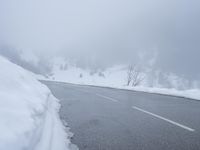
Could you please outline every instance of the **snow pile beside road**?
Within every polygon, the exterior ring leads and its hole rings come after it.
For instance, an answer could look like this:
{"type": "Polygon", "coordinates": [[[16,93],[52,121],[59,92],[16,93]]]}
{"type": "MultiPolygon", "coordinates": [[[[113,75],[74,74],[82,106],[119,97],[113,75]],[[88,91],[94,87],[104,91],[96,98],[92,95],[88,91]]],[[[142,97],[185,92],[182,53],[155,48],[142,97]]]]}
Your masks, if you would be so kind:
{"type": "Polygon", "coordinates": [[[33,77],[31,73],[12,63],[0,56],[0,100],[0,150],[65,150],[69,149],[70,143],[67,134],[63,125],[59,117],[58,113],[60,106],[58,100],[53,96],[48,88],[39,82],[33,77]]]}
{"type": "Polygon", "coordinates": [[[182,90],[173,89],[161,88],[145,87],[139,86],[141,87],[116,87],[114,88],[122,89],[131,90],[150,93],[157,94],[159,94],[173,96],[181,97],[186,98],[197,100],[200,100],[200,90],[198,89],[183,90],[181,91],[182,90]]]}

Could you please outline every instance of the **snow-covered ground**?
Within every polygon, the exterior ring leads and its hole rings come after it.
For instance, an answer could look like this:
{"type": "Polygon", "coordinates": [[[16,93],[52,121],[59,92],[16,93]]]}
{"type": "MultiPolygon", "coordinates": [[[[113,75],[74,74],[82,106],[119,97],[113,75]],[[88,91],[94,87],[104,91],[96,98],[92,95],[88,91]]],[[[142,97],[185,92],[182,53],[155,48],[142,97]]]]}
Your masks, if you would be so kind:
{"type": "Polygon", "coordinates": [[[165,75],[162,82],[167,82],[169,86],[168,87],[162,86],[162,84],[158,81],[157,77],[153,77],[156,79],[152,79],[149,74],[143,74],[146,76],[144,81],[143,81],[141,85],[136,87],[126,86],[127,82],[127,67],[124,65],[115,66],[102,71],[98,70],[94,71],[92,71],[88,69],[82,69],[73,64],[67,63],[69,64],[66,63],[62,60],[56,60],[52,73],[52,75],[47,78],[41,78],[40,76],[40,79],[51,80],[55,81],[71,83],[75,84],[88,85],[99,86],[115,88],[122,89],[138,91],[142,91],[144,92],[161,94],[177,96],[200,100],[200,90],[196,87],[187,87],[188,82],[185,80],[179,77],[172,74],[165,75]]]}
{"type": "Polygon", "coordinates": [[[58,100],[53,96],[48,88],[35,79],[35,76],[31,73],[16,65],[12,63],[0,56],[0,109],[0,150],[66,150],[70,149],[70,142],[69,137],[64,126],[61,121],[58,114],[60,106],[58,100]]]}

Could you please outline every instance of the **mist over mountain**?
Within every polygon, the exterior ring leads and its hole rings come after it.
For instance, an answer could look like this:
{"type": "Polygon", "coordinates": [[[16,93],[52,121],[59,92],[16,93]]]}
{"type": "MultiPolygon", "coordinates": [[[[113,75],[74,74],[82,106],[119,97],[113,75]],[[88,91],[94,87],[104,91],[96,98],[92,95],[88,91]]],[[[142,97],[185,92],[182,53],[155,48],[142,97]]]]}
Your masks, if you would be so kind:
{"type": "Polygon", "coordinates": [[[62,57],[67,60],[74,60],[80,68],[94,68],[98,67],[103,68],[112,66],[118,64],[126,64],[130,63],[137,64],[166,72],[170,72],[191,80],[199,80],[200,72],[196,67],[200,62],[199,55],[200,57],[200,28],[199,30],[200,22],[199,18],[200,10],[200,2],[197,0],[166,0],[162,1],[156,0],[149,1],[145,0],[115,0],[105,1],[107,0],[96,1],[88,0],[84,1],[78,0],[74,1],[62,0],[33,0],[29,1],[23,0],[16,1],[12,0],[0,1],[0,45],[7,45],[12,49],[1,46],[1,53],[9,57],[15,62],[35,72],[40,73],[50,72],[52,65],[52,60],[57,57],[62,57]],[[33,60],[28,62],[25,58],[29,56],[33,60]]]}
{"type": "Polygon", "coordinates": [[[33,72],[37,74],[43,74],[43,75],[47,74],[51,72],[52,68],[51,64],[45,59],[41,57],[40,58],[36,56],[32,53],[30,52],[26,52],[26,53],[22,51],[16,50],[15,48],[7,46],[4,46],[0,47],[0,55],[4,56],[5,57],[12,62],[23,67],[24,68],[33,72]]]}

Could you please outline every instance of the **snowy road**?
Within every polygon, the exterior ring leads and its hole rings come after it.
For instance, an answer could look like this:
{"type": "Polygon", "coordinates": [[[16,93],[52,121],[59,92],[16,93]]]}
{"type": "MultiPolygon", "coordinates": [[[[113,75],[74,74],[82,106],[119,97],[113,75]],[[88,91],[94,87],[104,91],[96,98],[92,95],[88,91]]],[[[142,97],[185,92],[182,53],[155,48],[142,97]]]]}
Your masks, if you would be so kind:
{"type": "Polygon", "coordinates": [[[43,81],[51,90],[56,97],[61,100],[62,107],[60,112],[61,118],[67,121],[69,126],[74,134],[72,141],[75,144],[82,150],[162,150],[200,150],[200,102],[193,100],[186,99],[175,97],[136,92],[121,90],[76,85],[43,81]]]}

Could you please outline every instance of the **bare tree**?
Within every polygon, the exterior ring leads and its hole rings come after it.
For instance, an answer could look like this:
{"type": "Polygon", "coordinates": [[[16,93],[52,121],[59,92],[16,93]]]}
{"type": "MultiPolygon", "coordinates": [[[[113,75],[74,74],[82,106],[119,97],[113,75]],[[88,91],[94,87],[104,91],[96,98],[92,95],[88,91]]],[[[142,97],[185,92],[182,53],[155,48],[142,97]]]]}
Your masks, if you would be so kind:
{"type": "Polygon", "coordinates": [[[140,85],[145,78],[145,77],[142,73],[140,69],[136,68],[135,69],[132,75],[132,86],[136,87],[136,86],[140,85]]]}
{"type": "Polygon", "coordinates": [[[129,65],[128,67],[127,76],[127,86],[129,86],[132,80],[132,76],[134,68],[134,66],[133,65],[129,65]]]}
{"type": "Polygon", "coordinates": [[[134,85],[134,87],[140,85],[141,83],[145,78],[145,77],[142,73],[139,67],[135,65],[129,65],[127,73],[127,85],[128,87],[131,83],[133,87],[134,85]]]}

